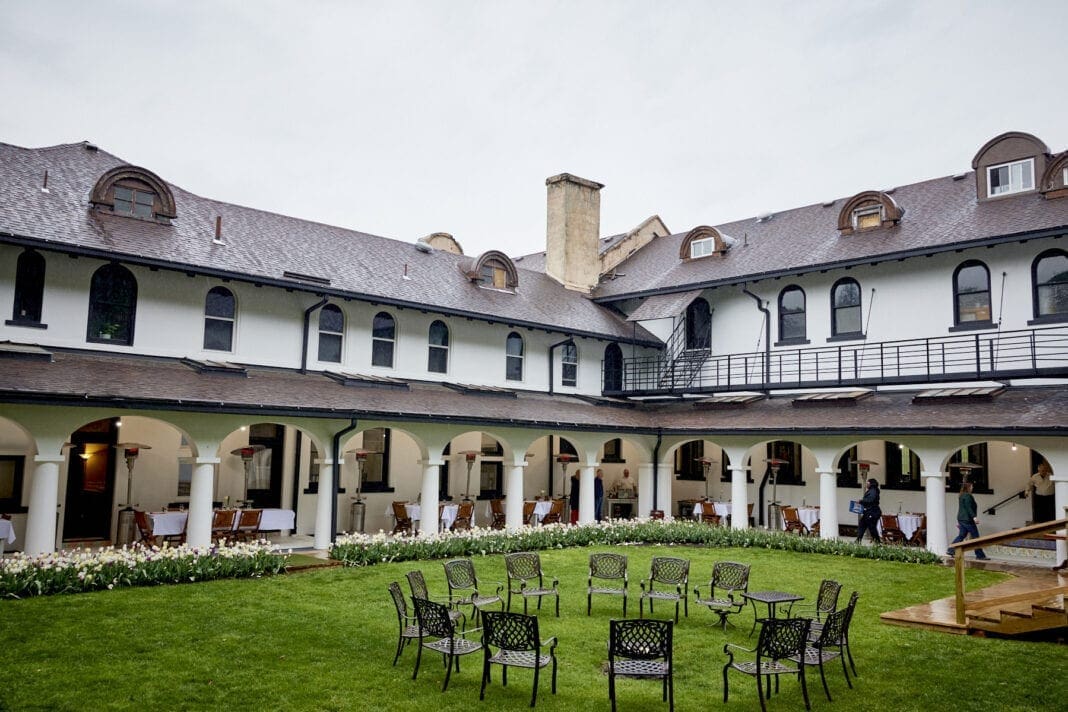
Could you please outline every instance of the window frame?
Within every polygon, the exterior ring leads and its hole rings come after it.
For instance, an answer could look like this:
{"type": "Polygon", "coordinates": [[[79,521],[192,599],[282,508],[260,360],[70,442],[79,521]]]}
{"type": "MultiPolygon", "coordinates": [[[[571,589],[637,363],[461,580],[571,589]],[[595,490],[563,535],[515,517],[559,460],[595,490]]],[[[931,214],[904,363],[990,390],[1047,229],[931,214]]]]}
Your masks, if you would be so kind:
{"type": "Polygon", "coordinates": [[[715,239],[711,237],[692,240],[689,245],[691,259],[697,259],[709,256],[715,253],[715,239]]]}
{"type": "Polygon", "coordinates": [[[204,318],[203,350],[233,353],[236,330],[236,316],[237,310],[236,297],[230,289],[218,285],[209,289],[205,295],[204,318]],[[229,344],[227,348],[216,348],[208,345],[209,329],[209,322],[213,323],[224,324],[228,325],[228,340],[229,344]],[[230,315],[209,314],[209,301],[213,293],[218,294],[225,293],[230,302],[230,315]]]}
{"type": "Polygon", "coordinates": [[[318,343],[317,348],[317,361],[324,363],[342,363],[344,358],[345,313],[337,304],[326,304],[320,310],[317,322],[318,343]],[[340,321],[340,326],[338,330],[333,330],[329,328],[324,328],[323,317],[327,314],[336,314],[340,321]],[[328,358],[329,354],[324,355],[324,345],[336,345],[337,358],[328,358]]]}
{"type": "Polygon", "coordinates": [[[47,328],[47,324],[42,324],[44,292],[47,266],[45,256],[31,248],[26,248],[20,253],[16,263],[16,269],[11,319],[5,321],[5,325],[41,328],[47,328]],[[33,312],[24,315],[19,312],[33,312]]]}
{"type": "Polygon", "coordinates": [[[450,346],[450,330],[447,324],[442,320],[435,320],[429,325],[427,338],[428,344],[427,371],[431,373],[448,374],[450,346]],[[435,343],[435,326],[443,330],[444,337],[438,339],[443,343],[435,343]],[[435,356],[441,360],[440,368],[435,368],[435,356]]]}
{"type": "Polygon", "coordinates": [[[522,382],[524,378],[525,345],[525,341],[520,333],[513,331],[508,334],[506,338],[505,380],[510,381],[522,382]],[[513,343],[518,343],[519,347],[518,353],[511,353],[510,345],[513,343]],[[513,377],[512,375],[513,367],[518,369],[518,377],[513,377]]]}
{"type": "Polygon", "coordinates": [[[374,431],[382,431],[382,452],[370,452],[361,468],[361,482],[358,487],[364,492],[391,492],[395,490],[390,484],[390,468],[392,439],[391,428],[370,428],[362,432],[362,447],[368,451],[367,433],[374,431]],[[368,466],[375,465],[379,467],[378,474],[380,478],[373,481],[368,480],[367,473],[373,471],[368,466]]]}
{"type": "Polygon", "coordinates": [[[380,311],[374,315],[372,320],[371,339],[371,363],[372,367],[385,368],[395,368],[395,361],[397,334],[397,321],[393,315],[385,311],[380,311]],[[383,336],[378,334],[381,327],[377,324],[380,318],[384,320],[389,319],[390,328],[391,336],[383,336]],[[388,364],[383,362],[388,350],[388,364]]]}
{"type": "Polygon", "coordinates": [[[0,455],[0,463],[11,463],[13,481],[11,497],[0,498],[0,512],[10,513],[15,512],[24,512],[28,509],[22,506],[23,491],[25,486],[25,455],[0,455]]]}
{"type": "Polygon", "coordinates": [[[139,181],[127,179],[118,181],[111,185],[112,213],[119,215],[150,220],[155,219],[160,201],[158,193],[150,186],[139,181]],[[119,197],[118,193],[119,189],[130,193],[129,199],[119,197]],[[130,210],[120,209],[119,203],[130,204],[130,210]],[[149,198],[147,203],[143,200],[138,200],[139,196],[149,198]],[[138,213],[138,207],[148,209],[138,213]]]}
{"type": "Polygon", "coordinates": [[[94,271],[90,281],[86,339],[87,343],[95,343],[128,346],[132,346],[134,342],[138,292],[138,286],[136,278],[130,270],[118,263],[107,263],[94,271]],[[100,283],[106,276],[113,280],[120,278],[128,280],[129,302],[105,301],[98,295],[94,300],[94,292],[107,286],[113,289],[117,284],[104,285],[100,283]],[[126,330],[126,338],[121,339],[104,336],[105,333],[114,334],[118,330],[126,330]],[[113,314],[123,309],[121,322],[113,321],[113,314]]]}
{"type": "Polygon", "coordinates": [[[677,480],[694,481],[705,481],[703,463],[697,463],[697,459],[703,457],[705,441],[701,439],[694,439],[681,444],[674,452],[674,461],[673,472],[677,480]]]}
{"type": "Polygon", "coordinates": [[[778,299],[778,331],[779,339],[775,345],[809,344],[807,336],[807,295],[802,287],[798,285],[789,285],[780,291],[778,299]],[[797,336],[787,336],[784,332],[784,317],[797,315],[801,314],[801,334],[797,336]],[[802,304],[800,310],[785,311],[783,303],[785,297],[796,292],[800,294],[802,304]]]}
{"type": "Polygon", "coordinates": [[[888,489],[912,491],[922,491],[924,488],[922,480],[922,463],[915,451],[903,444],[890,441],[884,441],[885,454],[884,489],[888,489]]]}
{"type": "Polygon", "coordinates": [[[954,327],[959,330],[989,328],[993,326],[992,313],[992,295],[990,279],[990,271],[986,264],[979,260],[971,259],[963,262],[954,270],[952,278],[954,327]],[[962,313],[961,297],[986,293],[986,305],[989,315],[988,319],[961,320],[962,313]],[[985,275],[986,289],[962,292],[960,288],[960,276],[963,271],[977,267],[982,268],[985,275]]]}
{"type": "Polygon", "coordinates": [[[1039,283],[1038,278],[1039,265],[1043,260],[1057,257],[1068,259],[1068,251],[1058,248],[1052,248],[1042,252],[1032,261],[1031,270],[1031,278],[1033,319],[1027,323],[1030,325],[1043,323],[1068,321],[1068,308],[1061,312],[1040,313],[1041,301],[1039,295],[1040,289],[1052,285],[1064,285],[1064,289],[1068,293],[1068,279],[1061,281],[1051,281],[1039,283]]]}
{"type": "Polygon", "coordinates": [[[561,386],[576,387],[577,383],[578,362],[579,356],[577,346],[573,341],[564,344],[561,348],[561,386]]]}
{"type": "Polygon", "coordinates": [[[603,463],[620,464],[626,462],[623,457],[622,438],[613,438],[604,442],[602,446],[602,456],[600,461],[603,463]]]}
{"type": "Polygon", "coordinates": [[[989,488],[989,473],[988,466],[989,462],[988,443],[985,441],[968,445],[953,452],[947,464],[946,491],[952,493],[959,492],[963,479],[960,468],[949,467],[950,464],[962,462],[962,456],[966,455],[968,461],[980,466],[971,473],[971,481],[973,485],[973,494],[993,494],[993,490],[989,488]]]}
{"type": "Polygon", "coordinates": [[[884,219],[884,210],[882,204],[872,204],[855,207],[851,214],[851,223],[854,231],[872,230],[882,226],[884,219]],[[873,215],[878,217],[877,223],[872,225],[861,226],[861,219],[873,215]]]}
{"type": "Polygon", "coordinates": [[[1035,191],[1035,157],[1029,157],[992,165],[986,167],[986,194],[988,199],[1035,191]],[[993,172],[1003,168],[1007,169],[1009,176],[1009,189],[994,193],[991,178],[993,172]],[[1016,165],[1023,165],[1027,164],[1027,173],[1021,172],[1021,187],[1013,189],[1012,184],[1012,167],[1016,165]],[[1030,187],[1022,187],[1024,178],[1029,178],[1030,187]]]}
{"type": "Polygon", "coordinates": [[[831,336],[828,340],[839,340],[860,339],[864,338],[863,323],[863,293],[859,281],[851,277],[843,277],[835,282],[832,286],[830,292],[831,324],[831,336]],[[857,303],[854,305],[836,306],[836,293],[838,289],[850,284],[855,285],[857,294],[857,303]],[[839,325],[839,313],[848,309],[856,309],[858,313],[858,330],[852,331],[842,331],[839,325]]]}

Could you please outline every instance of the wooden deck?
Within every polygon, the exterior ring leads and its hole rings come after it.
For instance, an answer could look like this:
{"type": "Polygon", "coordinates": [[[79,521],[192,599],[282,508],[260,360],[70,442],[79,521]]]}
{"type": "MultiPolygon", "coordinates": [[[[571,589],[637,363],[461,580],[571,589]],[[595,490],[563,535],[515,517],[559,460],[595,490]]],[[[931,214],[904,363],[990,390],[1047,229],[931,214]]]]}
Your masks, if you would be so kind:
{"type": "Polygon", "coordinates": [[[935,601],[881,614],[880,619],[888,624],[920,628],[954,634],[979,634],[993,632],[1009,635],[1037,630],[1068,626],[1064,597],[1068,590],[1068,571],[1053,572],[1047,569],[1023,569],[1014,567],[1015,578],[991,586],[966,593],[965,598],[968,615],[964,625],[957,622],[956,598],[952,595],[935,601]]]}

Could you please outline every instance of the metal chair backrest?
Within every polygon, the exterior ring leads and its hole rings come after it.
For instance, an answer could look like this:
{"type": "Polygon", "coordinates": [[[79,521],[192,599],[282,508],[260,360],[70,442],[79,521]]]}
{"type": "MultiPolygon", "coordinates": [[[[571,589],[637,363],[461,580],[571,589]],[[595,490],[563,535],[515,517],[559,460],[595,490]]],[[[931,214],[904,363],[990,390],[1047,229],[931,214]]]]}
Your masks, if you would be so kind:
{"type": "Polygon", "coordinates": [[[628,571],[628,560],[626,555],[610,553],[594,553],[589,556],[589,576],[593,578],[608,579],[626,579],[628,571]]]}
{"type": "Polygon", "coordinates": [[[690,561],[686,559],[667,557],[653,557],[651,564],[650,581],[659,583],[685,586],[687,584],[690,561]]]}
{"type": "Polygon", "coordinates": [[[473,566],[473,562],[469,559],[456,559],[443,563],[448,586],[450,599],[455,591],[477,591],[477,577],[473,566]]]}
{"type": "Polygon", "coordinates": [[[833,580],[825,579],[821,581],[816,602],[816,611],[817,617],[834,612],[837,606],[837,602],[841,589],[841,584],[833,580]]]}
{"type": "Polygon", "coordinates": [[[406,573],[406,575],[413,598],[420,598],[429,599],[428,589],[423,574],[421,570],[413,570],[406,573]]]}
{"type": "Polygon", "coordinates": [[[448,614],[448,608],[441,604],[423,598],[412,598],[420,631],[425,635],[438,638],[453,638],[455,630],[454,625],[448,614]]]}
{"type": "Polygon", "coordinates": [[[398,619],[402,627],[406,625],[409,617],[407,604],[400,587],[396,581],[389,584],[389,590],[395,605],[398,619]]]}
{"type": "Polygon", "coordinates": [[[537,650],[540,646],[540,638],[537,617],[524,614],[501,611],[484,611],[482,615],[483,631],[483,646],[492,646],[511,651],[524,651],[537,650]]]}
{"type": "Polygon", "coordinates": [[[769,618],[762,621],[762,627],[757,647],[758,669],[762,659],[769,660],[781,660],[797,655],[803,655],[811,622],[809,618],[769,618]]]}
{"type": "Polygon", "coordinates": [[[747,591],[751,565],[735,562],[724,561],[715,563],[713,568],[710,597],[715,598],[715,589],[719,588],[730,594],[736,591],[747,591]]]}
{"type": "Polygon", "coordinates": [[[533,552],[518,552],[505,555],[506,570],[509,580],[529,581],[536,578],[540,589],[543,576],[540,562],[540,556],[533,552]]]}
{"type": "Polygon", "coordinates": [[[650,660],[662,658],[670,665],[673,646],[673,622],[669,620],[641,619],[610,620],[609,656],[610,660],[618,656],[639,660],[650,660]]]}
{"type": "Polygon", "coordinates": [[[822,648],[831,645],[838,645],[842,644],[846,624],[849,617],[849,608],[843,608],[829,614],[824,622],[823,626],[818,637],[813,643],[814,647],[822,648]]]}

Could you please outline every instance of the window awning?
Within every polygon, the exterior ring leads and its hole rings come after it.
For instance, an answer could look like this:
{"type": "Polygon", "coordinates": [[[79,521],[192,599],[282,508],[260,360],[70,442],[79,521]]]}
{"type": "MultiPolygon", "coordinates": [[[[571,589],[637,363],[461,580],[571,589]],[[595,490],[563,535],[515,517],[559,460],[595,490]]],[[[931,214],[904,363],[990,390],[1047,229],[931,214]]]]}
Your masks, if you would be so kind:
{"type": "Polygon", "coordinates": [[[673,317],[678,316],[692,302],[702,294],[703,290],[695,290],[685,292],[653,295],[647,298],[631,315],[627,317],[627,321],[640,321],[673,317]]]}

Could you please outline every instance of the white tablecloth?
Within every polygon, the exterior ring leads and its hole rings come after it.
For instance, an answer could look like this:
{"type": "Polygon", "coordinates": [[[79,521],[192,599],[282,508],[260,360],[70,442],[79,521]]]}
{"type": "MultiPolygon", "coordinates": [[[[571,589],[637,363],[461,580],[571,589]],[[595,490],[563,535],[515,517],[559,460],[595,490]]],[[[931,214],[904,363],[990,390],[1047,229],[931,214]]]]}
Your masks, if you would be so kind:
{"type": "MultiPolygon", "coordinates": [[[[147,514],[152,521],[153,533],[157,536],[168,536],[181,534],[184,530],[188,513],[183,511],[175,512],[151,512],[147,514]]],[[[294,510],[269,508],[263,510],[259,531],[292,530],[295,526],[295,514],[294,510]]],[[[235,518],[235,529],[238,521],[239,516],[235,518]]]]}
{"type": "MultiPolygon", "coordinates": [[[[732,503],[728,502],[712,502],[714,514],[724,518],[730,515],[732,510],[732,503]]],[[[694,504],[693,513],[695,518],[700,518],[704,510],[703,503],[699,502],[694,504]]]]}
{"type": "Polygon", "coordinates": [[[11,520],[0,519],[0,541],[3,541],[9,544],[14,543],[16,539],[11,520]]]}
{"type": "Polygon", "coordinates": [[[820,520],[820,509],[817,507],[801,507],[797,509],[799,518],[806,527],[810,529],[820,520]]]}
{"type": "Polygon", "coordinates": [[[922,519],[920,515],[906,514],[899,514],[898,519],[899,527],[906,537],[910,539],[920,526],[922,519]]]}
{"type": "Polygon", "coordinates": [[[550,501],[539,500],[532,502],[534,505],[533,515],[537,522],[540,523],[544,517],[551,510],[552,502],[550,501]]]}
{"type": "MultiPolygon", "coordinates": [[[[439,527],[443,529],[449,529],[453,524],[458,514],[459,505],[455,504],[445,504],[441,511],[439,527]]],[[[409,517],[413,522],[421,519],[421,504],[406,504],[405,507],[409,517]]]]}

